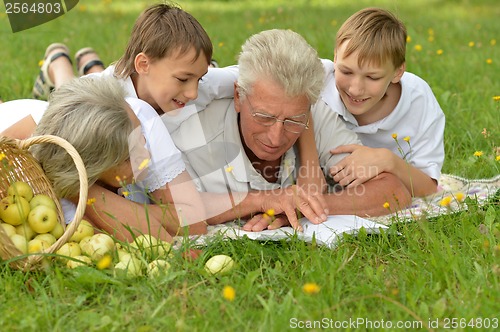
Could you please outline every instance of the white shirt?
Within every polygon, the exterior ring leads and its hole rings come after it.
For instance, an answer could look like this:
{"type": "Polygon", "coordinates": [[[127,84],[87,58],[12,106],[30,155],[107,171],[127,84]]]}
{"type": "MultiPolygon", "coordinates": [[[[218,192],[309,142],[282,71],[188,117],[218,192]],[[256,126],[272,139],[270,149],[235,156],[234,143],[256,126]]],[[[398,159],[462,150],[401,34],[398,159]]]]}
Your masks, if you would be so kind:
{"type": "Polygon", "coordinates": [[[338,113],[346,123],[348,128],[356,132],[365,146],[376,148],[385,147],[401,158],[406,155],[406,160],[413,166],[421,170],[435,180],[439,180],[444,159],[444,137],[445,117],[430,87],[424,80],[409,72],[405,72],[401,79],[401,95],[397,105],[389,115],[378,121],[367,125],[359,126],[353,115],[347,111],[336,88],[333,63],[329,60],[322,60],[327,75],[321,97],[330,107],[334,111],[338,113]],[[397,134],[398,143],[403,152],[398,151],[398,146],[392,136],[393,132],[397,134]],[[403,140],[406,136],[410,137],[410,144],[403,140]]]}

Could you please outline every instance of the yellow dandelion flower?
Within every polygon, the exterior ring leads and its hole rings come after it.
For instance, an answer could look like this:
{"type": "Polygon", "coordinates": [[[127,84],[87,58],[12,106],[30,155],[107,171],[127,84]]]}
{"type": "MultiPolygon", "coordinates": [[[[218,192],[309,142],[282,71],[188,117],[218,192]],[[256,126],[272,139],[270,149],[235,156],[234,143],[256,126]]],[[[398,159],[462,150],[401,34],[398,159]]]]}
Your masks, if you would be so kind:
{"type": "Polygon", "coordinates": [[[435,41],[434,40],[434,35],[433,37],[432,35],[428,37],[428,41],[431,42],[435,41]]]}
{"type": "Polygon", "coordinates": [[[434,30],[431,28],[428,29],[428,34],[430,35],[434,35],[434,30]]]}
{"type": "Polygon", "coordinates": [[[383,206],[385,209],[389,209],[390,208],[390,204],[387,202],[386,201],[383,205],[383,206]]]}
{"type": "Polygon", "coordinates": [[[500,101],[500,96],[494,96],[493,99],[495,101],[500,101]]]}
{"type": "Polygon", "coordinates": [[[465,196],[465,194],[461,192],[457,192],[455,195],[455,199],[459,202],[462,202],[464,200],[465,196]]]}
{"type": "Polygon", "coordinates": [[[407,136],[402,139],[406,142],[410,142],[410,136],[407,136]]]}
{"type": "Polygon", "coordinates": [[[232,166],[227,166],[225,169],[226,172],[229,173],[233,171],[234,167],[232,166]]]}
{"type": "Polygon", "coordinates": [[[442,49],[438,49],[436,52],[437,55],[442,55],[444,51],[442,49]]]}
{"type": "Polygon", "coordinates": [[[408,34],[406,41],[408,43],[412,42],[411,41],[411,38],[408,34]]]}
{"type": "Polygon", "coordinates": [[[123,191],[122,194],[124,197],[128,197],[130,194],[130,192],[128,191],[123,191]]]}
{"type": "Polygon", "coordinates": [[[305,284],[304,285],[302,289],[307,294],[315,294],[319,293],[320,289],[319,285],[315,283],[307,283],[305,284]]]}
{"type": "Polygon", "coordinates": [[[88,6],[82,5],[78,7],[79,11],[83,12],[87,11],[87,7],[88,6]]]}
{"type": "Polygon", "coordinates": [[[115,177],[115,178],[117,182],[120,182],[121,180],[122,179],[118,176],[115,177]]]}
{"type": "Polygon", "coordinates": [[[475,151],[474,154],[475,157],[480,157],[484,154],[483,151],[475,151]]]}
{"type": "Polygon", "coordinates": [[[4,159],[6,157],[5,153],[1,152],[3,153],[0,153],[0,161],[4,159]]]}
{"type": "Polygon", "coordinates": [[[88,206],[92,205],[96,202],[96,198],[89,198],[87,201],[87,205],[90,205],[88,206]]]}
{"type": "Polygon", "coordinates": [[[499,155],[495,157],[496,162],[497,161],[500,161],[500,155],[499,155]]]}
{"type": "Polygon", "coordinates": [[[497,40],[493,39],[491,40],[490,41],[490,45],[492,46],[496,45],[496,41],[497,40]]]}
{"type": "Polygon", "coordinates": [[[491,58],[487,58],[489,59],[486,59],[486,63],[488,64],[492,64],[493,60],[491,58]]]}
{"type": "Polygon", "coordinates": [[[444,206],[442,207],[446,207],[449,206],[452,200],[453,199],[449,196],[447,196],[440,200],[439,205],[444,206]]]}
{"type": "Polygon", "coordinates": [[[100,270],[106,269],[106,268],[110,267],[112,263],[112,259],[111,255],[107,254],[106,254],[97,262],[96,267],[100,270]]]}
{"type": "Polygon", "coordinates": [[[219,42],[218,45],[218,47],[223,47],[224,46],[224,42],[219,42]]]}
{"type": "Polygon", "coordinates": [[[143,170],[143,169],[148,167],[150,161],[151,160],[147,158],[143,160],[138,167],[139,170],[143,170]]]}
{"type": "Polygon", "coordinates": [[[222,293],[223,298],[229,301],[233,301],[235,299],[236,293],[234,288],[230,286],[224,286],[222,293]]]}
{"type": "Polygon", "coordinates": [[[273,209],[268,209],[266,212],[267,215],[271,217],[273,217],[275,214],[275,210],[273,209]]]}
{"type": "Polygon", "coordinates": [[[414,46],[415,51],[419,51],[418,52],[422,51],[423,48],[422,45],[418,44],[414,46]]]}
{"type": "Polygon", "coordinates": [[[44,60],[43,59],[39,61],[38,64],[39,67],[42,67],[44,63],[44,60]]]}
{"type": "Polygon", "coordinates": [[[398,136],[397,133],[393,133],[392,136],[393,139],[397,139],[398,136]]]}
{"type": "Polygon", "coordinates": [[[468,44],[469,47],[474,47],[475,43],[472,41],[471,40],[468,44]]]}

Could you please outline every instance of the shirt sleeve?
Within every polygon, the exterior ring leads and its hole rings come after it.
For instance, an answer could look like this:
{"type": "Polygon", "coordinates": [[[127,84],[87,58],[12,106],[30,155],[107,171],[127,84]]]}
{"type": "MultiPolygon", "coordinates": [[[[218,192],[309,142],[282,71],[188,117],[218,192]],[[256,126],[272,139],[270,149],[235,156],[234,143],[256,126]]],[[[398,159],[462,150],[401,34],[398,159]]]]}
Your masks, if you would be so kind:
{"type": "Polygon", "coordinates": [[[196,100],[192,101],[187,105],[194,104],[198,111],[205,109],[211,101],[215,99],[230,98],[234,97],[234,83],[237,82],[239,70],[237,65],[220,68],[209,68],[208,72],[201,80],[198,87],[198,96],[196,100]]]}

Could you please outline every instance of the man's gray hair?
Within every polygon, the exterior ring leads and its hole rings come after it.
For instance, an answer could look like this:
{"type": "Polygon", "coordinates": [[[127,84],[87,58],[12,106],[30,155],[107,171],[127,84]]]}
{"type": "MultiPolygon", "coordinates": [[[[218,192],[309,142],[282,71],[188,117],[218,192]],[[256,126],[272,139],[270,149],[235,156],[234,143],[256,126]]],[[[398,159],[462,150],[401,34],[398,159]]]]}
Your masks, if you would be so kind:
{"type": "Polygon", "coordinates": [[[252,86],[256,81],[264,78],[272,80],[284,88],[286,94],[291,97],[306,95],[312,105],[318,99],[324,83],[324,69],[316,51],[301,35],[290,30],[271,29],[261,32],[250,37],[243,45],[238,61],[239,68],[238,91],[243,97],[251,93],[252,86]]]}

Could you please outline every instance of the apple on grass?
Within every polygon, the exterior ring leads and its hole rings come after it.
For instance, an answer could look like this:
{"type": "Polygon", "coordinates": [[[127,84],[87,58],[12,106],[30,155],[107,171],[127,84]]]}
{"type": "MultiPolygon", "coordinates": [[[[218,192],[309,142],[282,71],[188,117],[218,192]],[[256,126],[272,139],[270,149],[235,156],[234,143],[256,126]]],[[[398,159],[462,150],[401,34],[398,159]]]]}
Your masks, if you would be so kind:
{"type": "Polygon", "coordinates": [[[121,258],[119,262],[115,266],[115,275],[120,276],[131,277],[142,276],[143,262],[133,254],[124,254],[121,258]]]}
{"type": "Polygon", "coordinates": [[[171,266],[169,262],[165,260],[161,259],[156,259],[148,264],[147,269],[147,275],[152,278],[167,274],[171,266]]]}
{"type": "Polygon", "coordinates": [[[232,258],[226,255],[215,255],[208,260],[205,265],[205,270],[210,273],[215,275],[216,274],[224,274],[230,271],[234,266],[234,262],[232,258]]]}
{"type": "Polygon", "coordinates": [[[30,206],[28,201],[24,197],[20,196],[5,196],[0,202],[0,218],[5,222],[14,226],[20,225],[25,222],[30,212],[30,206]]]}
{"type": "Polygon", "coordinates": [[[115,247],[114,239],[108,235],[103,233],[99,233],[94,235],[86,242],[81,246],[82,253],[89,256],[93,261],[98,261],[106,254],[113,251],[115,247]]]}
{"type": "Polygon", "coordinates": [[[82,219],[76,230],[70,238],[69,241],[74,242],[80,242],[83,238],[92,236],[95,234],[93,226],[90,222],[84,219],[82,219]]]}
{"type": "Polygon", "coordinates": [[[47,195],[43,194],[38,194],[33,196],[33,197],[30,201],[29,200],[31,209],[39,205],[44,205],[48,207],[49,207],[55,211],[57,211],[57,209],[56,204],[52,198],[47,195]]]}
{"type": "Polygon", "coordinates": [[[33,197],[33,191],[29,184],[25,182],[21,181],[17,181],[10,184],[8,189],[7,191],[7,195],[10,196],[20,196],[24,198],[29,202],[33,197]]]}
{"type": "Polygon", "coordinates": [[[31,228],[36,232],[40,234],[43,233],[47,233],[53,230],[58,222],[58,217],[56,212],[50,208],[44,205],[40,205],[31,210],[28,216],[28,222],[31,228]]]}

